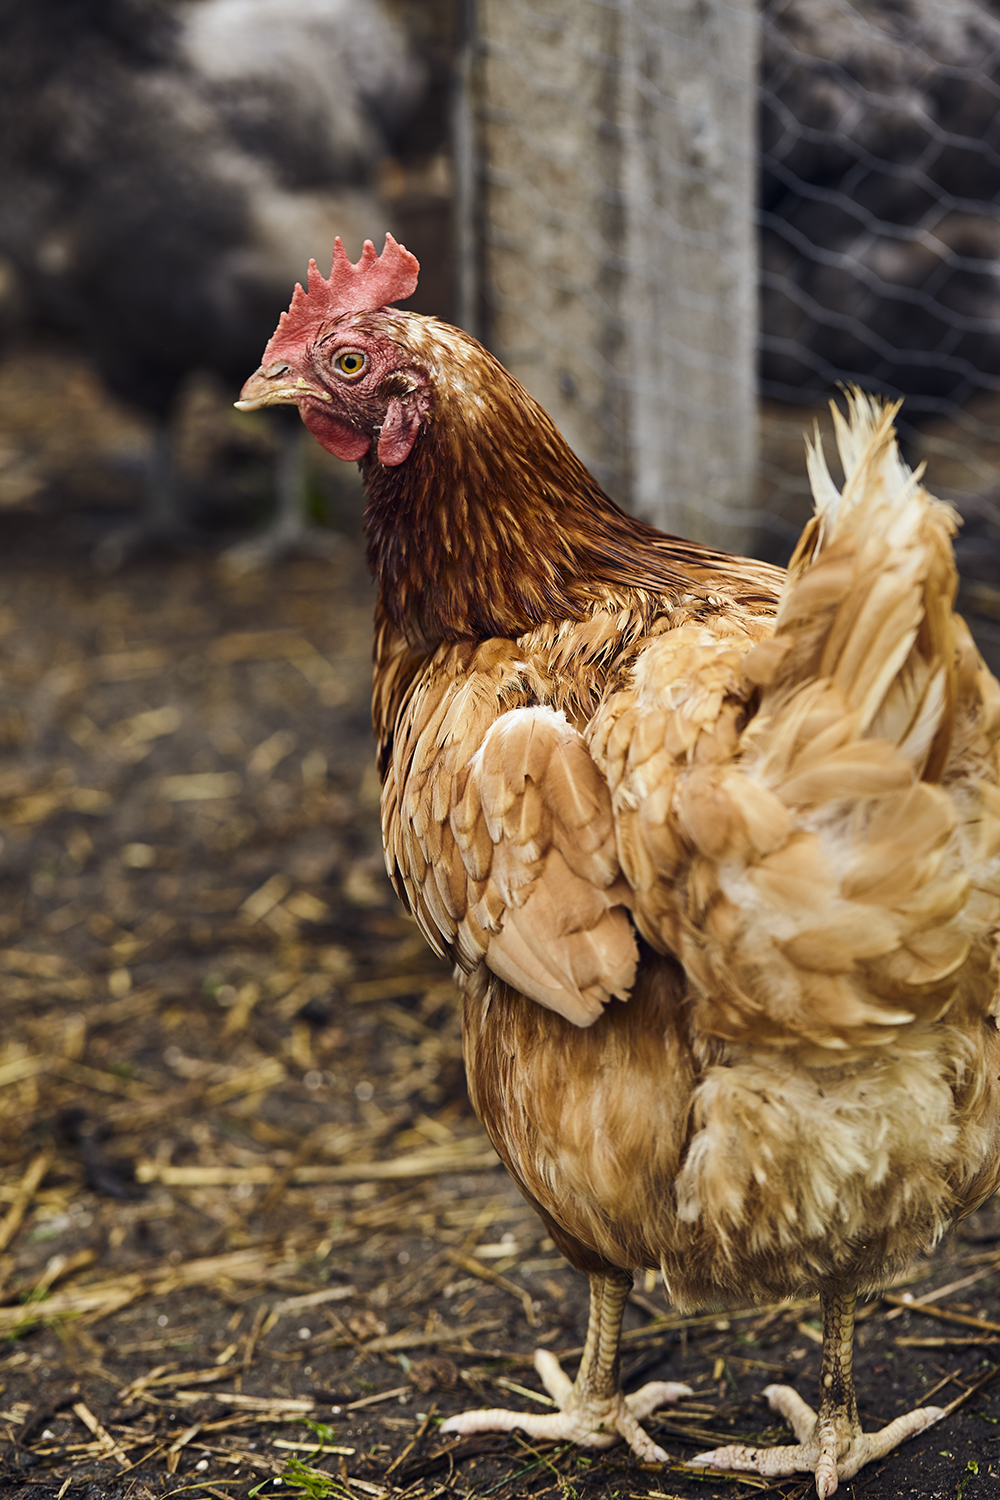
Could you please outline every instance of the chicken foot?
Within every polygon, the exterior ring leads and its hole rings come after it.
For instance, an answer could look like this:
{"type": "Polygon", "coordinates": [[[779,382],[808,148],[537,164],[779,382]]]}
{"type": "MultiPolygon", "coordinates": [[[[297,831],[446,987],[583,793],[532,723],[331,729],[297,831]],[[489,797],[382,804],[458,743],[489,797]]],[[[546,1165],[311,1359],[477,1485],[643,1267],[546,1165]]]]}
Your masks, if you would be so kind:
{"type": "Polygon", "coordinates": [[[595,1274],[590,1276],[590,1313],[585,1347],[575,1382],[569,1379],[552,1353],[539,1348],[534,1355],[535,1369],[559,1410],[551,1414],[525,1413],[500,1409],[469,1411],[450,1418],[442,1424],[441,1431],[467,1434],[484,1431],[522,1431],[532,1438],[574,1442],[583,1447],[606,1448],[623,1439],[638,1457],[648,1462],[665,1463],[669,1456],[648,1436],[639,1422],[658,1407],[693,1393],[687,1385],[671,1382],[651,1382],[627,1397],[621,1390],[619,1350],[622,1318],[633,1278],[625,1272],[615,1277],[595,1274]]]}
{"type": "Polygon", "coordinates": [[[930,1406],[909,1411],[875,1433],[863,1433],[858,1416],[852,1369],[855,1296],[825,1294],[821,1297],[824,1327],[821,1379],[822,1397],[818,1413],[789,1386],[771,1385],[763,1391],[772,1409],[780,1413],[792,1427],[798,1444],[759,1449],[745,1445],[732,1445],[705,1452],[686,1462],[689,1467],[755,1472],[768,1477],[786,1476],[798,1472],[813,1472],[819,1500],[827,1500],[836,1493],[840,1480],[852,1478],[866,1463],[885,1456],[900,1443],[926,1429],[944,1415],[944,1408],[930,1406]]]}

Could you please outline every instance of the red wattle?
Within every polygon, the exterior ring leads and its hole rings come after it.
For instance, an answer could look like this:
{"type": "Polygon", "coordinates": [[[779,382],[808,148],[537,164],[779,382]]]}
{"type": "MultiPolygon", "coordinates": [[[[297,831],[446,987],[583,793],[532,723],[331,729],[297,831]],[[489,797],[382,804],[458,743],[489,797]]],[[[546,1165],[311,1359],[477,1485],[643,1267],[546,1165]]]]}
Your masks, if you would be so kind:
{"type": "Polygon", "coordinates": [[[310,406],[304,410],[300,408],[302,419],[309,430],[321,445],[338,458],[348,461],[359,461],[368,451],[371,445],[371,437],[330,413],[310,406]]]}

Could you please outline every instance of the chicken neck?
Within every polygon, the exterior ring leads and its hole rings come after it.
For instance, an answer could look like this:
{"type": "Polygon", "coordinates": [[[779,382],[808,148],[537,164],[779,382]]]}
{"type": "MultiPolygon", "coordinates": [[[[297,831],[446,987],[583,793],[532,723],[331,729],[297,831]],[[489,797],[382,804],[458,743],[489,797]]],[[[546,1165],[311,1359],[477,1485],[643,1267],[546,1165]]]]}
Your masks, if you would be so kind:
{"type": "Polygon", "coordinates": [[[590,1312],[586,1341],[576,1380],[571,1382],[550,1350],[537,1349],[534,1366],[558,1411],[548,1415],[496,1409],[466,1412],[444,1421],[440,1430],[465,1435],[482,1431],[522,1431],[532,1438],[575,1442],[584,1447],[606,1448],[623,1439],[644,1462],[667,1463],[667,1455],[645,1432],[640,1421],[662,1405],[677,1401],[681,1396],[693,1394],[689,1386],[671,1382],[651,1382],[627,1397],[623,1394],[620,1381],[620,1344],[622,1317],[633,1284],[631,1273],[622,1272],[611,1275],[590,1275],[590,1312]]]}
{"type": "Polygon", "coordinates": [[[622,511],[600,488],[538,404],[484,349],[459,331],[422,319],[419,329],[404,325],[411,339],[419,335],[431,375],[426,416],[409,459],[396,467],[381,464],[374,450],[361,462],[369,501],[366,516],[369,558],[388,615],[411,643],[429,644],[470,638],[517,637],[542,622],[585,618],[595,607],[648,605],[651,612],[680,597],[718,587],[720,577],[743,581],[758,597],[774,598],[771,570],[660,532],[622,511]],[[475,390],[488,391],[488,399],[472,399],[475,390]]]}
{"type": "Polygon", "coordinates": [[[875,1433],[863,1433],[859,1422],[852,1370],[855,1295],[839,1291],[822,1294],[823,1334],[820,1405],[818,1411],[807,1404],[792,1387],[777,1385],[766,1386],[764,1393],[772,1409],[781,1414],[791,1426],[798,1441],[794,1445],[760,1448],[743,1445],[731,1445],[700,1454],[688,1461],[689,1467],[754,1472],[771,1477],[787,1476],[800,1471],[814,1474],[818,1500],[828,1500],[837,1491],[840,1480],[853,1477],[865,1464],[882,1457],[904,1441],[926,1429],[945,1414],[943,1408],[932,1406],[915,1409],[897,1418],[875,1433]]]}

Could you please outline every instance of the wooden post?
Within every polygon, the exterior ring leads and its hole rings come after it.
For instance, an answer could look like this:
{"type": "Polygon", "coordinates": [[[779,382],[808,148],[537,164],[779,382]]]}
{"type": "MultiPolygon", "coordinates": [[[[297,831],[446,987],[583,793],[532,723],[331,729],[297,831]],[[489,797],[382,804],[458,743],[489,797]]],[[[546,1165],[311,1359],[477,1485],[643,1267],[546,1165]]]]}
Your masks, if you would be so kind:
{"type": "Polygon", "coordinates": [[[617,500],[662,527],[739,551],[752,547],[751,511],[756,445],[755,99],[757,16],[752,0],[475,0],[477,183],[486,338],[498,355],[545,406],[581,457],[617,500]]]}

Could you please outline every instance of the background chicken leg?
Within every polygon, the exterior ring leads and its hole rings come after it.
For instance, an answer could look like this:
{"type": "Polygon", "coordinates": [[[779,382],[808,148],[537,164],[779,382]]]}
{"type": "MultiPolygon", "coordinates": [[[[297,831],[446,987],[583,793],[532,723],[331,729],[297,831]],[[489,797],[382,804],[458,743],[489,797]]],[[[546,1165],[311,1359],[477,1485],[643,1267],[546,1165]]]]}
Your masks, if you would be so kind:
{"type": "Polygon", "coordinates": [[[640,1421],[658,1407],[693,1393],[688,1385],[671,1382],[650,1382],[628,1397],[622,1392],[620,1378],[620,1334],[624,1308],[633,1283],[631,1275],[624,1272],[617,1275],[590,1274],[590,1312],[585,1346],[576,1380],[571,1382],[550,1351],[536,1350],[535,1368],[559,1409],[553,1414],[537,1414],[498,1409],[471,1411],[454,1416],[442,1424],[441,1431],[467,1434],[483,1431],[522,1431],[535,1438],[575,1442],[585,1447],[605,1448],[623,1439],[637,1456],[649,1462],[667,1462],[668,1456],[643,1430],[640,1421]]]}
{"type": "Polygon", "coordinates": [[[817,1413],[789,1386],[771,1385],[764,1392],[771,1406],[788,1420],[798,1440],[797,1444],[763,1448],[732,1445],[700,1454],[688,1461],[690,1466],[755,1472],[768,1476],[783,1476],[802,1471],[814,1473],[819,1500],[826,1500],[837,1491],[839,1480],[853,1477],[865,1463],[883,1457],[900,1443],[929,1427],[945,1414],[943,1408],[932,1406],[911,1410],[875,1433],[863,1433],[858,1416],[852,1372],[854,1314],[856,1298],[853,1294],[826,1293],[821,1296],[823,1315],[823,1348],[820,1407],[817,1413]]]}

